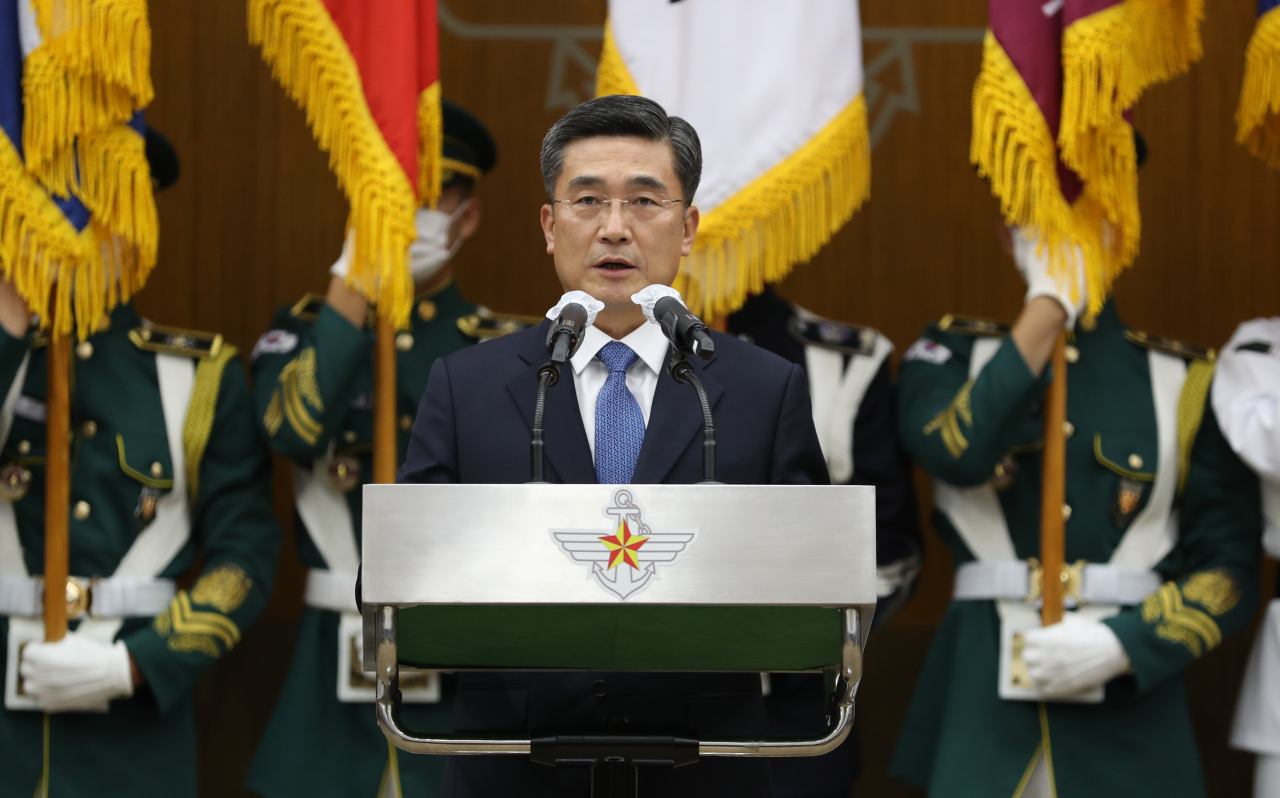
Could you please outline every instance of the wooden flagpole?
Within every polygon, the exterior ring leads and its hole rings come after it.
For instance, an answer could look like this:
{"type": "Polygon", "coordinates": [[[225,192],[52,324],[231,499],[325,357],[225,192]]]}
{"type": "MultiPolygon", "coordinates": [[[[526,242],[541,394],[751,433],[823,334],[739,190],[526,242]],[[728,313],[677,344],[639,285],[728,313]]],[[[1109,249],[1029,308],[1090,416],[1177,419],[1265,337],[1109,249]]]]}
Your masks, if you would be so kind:
{"type": "Polygon", "coordinates": [[[70,398],[69,335],[57,335],[52,333],[48,346],[47,401],[47,433],[44,591],[45,639],[50,642],[63,639],[67,630],[67,588],[69,561],[69,452],[70,398]]]}
{"type": "Polygon", "coordinates": [[[395,345],[396,331],[388,318],[378,313],[376,324],[374,399],[374,426],[373,483],[386,484],[395,482],[397,469],[396,388],[396,352],[395,345]]]}
{"type": "Polygon", "coordinates": [[[1066,359],[1065,355],[1066,331],[1060,332],[1054,346],[1052,357],[1053,380],[1047,392],[1044,407],[1044,441],[1042,467],[1041,535],[1040,555],[1042,564],[1042,622],[1045,626],[1060,622],[1063,616],[1063,580],[1065,560],[1065,488],[1066,359]]]}

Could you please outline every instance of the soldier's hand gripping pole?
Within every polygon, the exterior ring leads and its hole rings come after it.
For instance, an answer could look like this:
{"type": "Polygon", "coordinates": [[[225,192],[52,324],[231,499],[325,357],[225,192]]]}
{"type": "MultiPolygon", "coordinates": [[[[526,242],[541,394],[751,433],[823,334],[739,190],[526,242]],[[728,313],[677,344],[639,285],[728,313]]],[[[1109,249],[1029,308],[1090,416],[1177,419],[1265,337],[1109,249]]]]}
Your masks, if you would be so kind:
{"type": "Polygon", "coordinates": [[[396,398],[397,400],[395,330],[388,318],[378,313],[376,323],[374,406],[374,429],[373,482],[380,484],[394,483],[396,479],[397,459],[396,398]]]}
{"type": "Polygon", "coordinates": [[[44,594],[45,639],[49,642],[61,640],[67,632],[66,592],[69,564],[68,516],[69,510],[69,439],[70,409],[69,336],[55,334],[51,332],[48,354],[47,390],[47,447],[46,480],[44,594]]]}
{"type": "Polygon", "coordinates": [[[1051,357],[1053,379],[1046,393],[1044,408],[1044,441],[1042,466],[1041,539],[1040,553],[1043,567],[1042,588],[1042,623],[1047,626],[1061,621],[1063,616],[1063,582],[1065,558],[1065,486],[1066,360],[1065,356],[1066,332],[1059,332],[1051,357]]]}

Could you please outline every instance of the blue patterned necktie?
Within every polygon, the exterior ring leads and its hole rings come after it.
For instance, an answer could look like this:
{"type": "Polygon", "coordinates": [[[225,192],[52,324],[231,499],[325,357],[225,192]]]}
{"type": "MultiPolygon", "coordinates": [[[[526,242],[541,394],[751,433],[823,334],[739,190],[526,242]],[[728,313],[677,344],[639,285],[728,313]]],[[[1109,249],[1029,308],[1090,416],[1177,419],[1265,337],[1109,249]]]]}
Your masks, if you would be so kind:
{"type": "Polygon", "coordinates": [[[643,442],[645,430],[643,416],[636,400],[626,385],[626,371],[637,359],[637,354],[626,345],[618,341],[610,341],[596,355],[608,370],[608,377],[597,398],[595,418],[595,462],[598,484],[630,484],[643,442]]]}

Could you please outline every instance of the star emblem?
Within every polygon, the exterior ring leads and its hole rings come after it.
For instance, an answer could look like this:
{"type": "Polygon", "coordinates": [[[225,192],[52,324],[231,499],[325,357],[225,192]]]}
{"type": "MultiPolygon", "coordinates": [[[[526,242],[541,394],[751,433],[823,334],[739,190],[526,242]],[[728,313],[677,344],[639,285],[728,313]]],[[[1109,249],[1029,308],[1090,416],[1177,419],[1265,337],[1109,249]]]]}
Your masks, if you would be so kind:
{"type": "Polygon", "coordinates": [[[648,537],[632,535],[625,518],[619,520],[618,528],[614,535],[600,537],[599,539],[609,551],[609,560],[608,569],[611,570],[623,562],[639,571],[637,552],[649,539],[648,537]]]}

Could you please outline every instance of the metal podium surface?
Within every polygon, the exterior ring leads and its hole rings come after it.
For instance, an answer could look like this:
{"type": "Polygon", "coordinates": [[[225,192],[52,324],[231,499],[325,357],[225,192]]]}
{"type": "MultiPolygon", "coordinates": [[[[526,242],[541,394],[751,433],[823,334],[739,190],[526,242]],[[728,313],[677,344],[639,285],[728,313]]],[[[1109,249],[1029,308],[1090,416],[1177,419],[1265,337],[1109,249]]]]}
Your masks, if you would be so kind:
{"type": "Polygon", "coordinates": [[[366,485],[363,500],[363,595],[365,602],[400,606],[430,604],[596,604],[622,601],[645,604],[858,606],[875,604],[874,488],[862,486],[602,485],[366,485]],[[600,539],[616,536],[621,521],[627,521],[627,535],[645,540],[615,550],[600,539]]]}
{"type": "MultiPolygon", "coordinates": [[[[805,612],[807,607],[839,610],[840,623],[829,625],[831,661],[819,663],[833,677],[827,729],[817,737],[738,740],[697,740],[621,730],[591,739],[591,751],[614,745],[627,758],[626,750],[665,751],[673,758],[707,756],[815,756],[835,749],[849,733],[865,644],[876,599],[874,488],[863,486],[444,484],[436,485],[365,485],[363,497],[363,595],[366,629],[365,662],[377,672],[377,717],[391,743],[410,752],[437,754],[531,754],[540,761],[557,756],[580,757],[581,738],[537,738],[508,734],[439,734],[423,738],[399,723],[397,613],[502,605],[561,607],[568,614],[605,606],[646,605],[654,610],[716,607],[749,623],[754,611],[805,612]]],[[[477,630],[476,634],[502,635],[502,628],[477,630]]]]}

